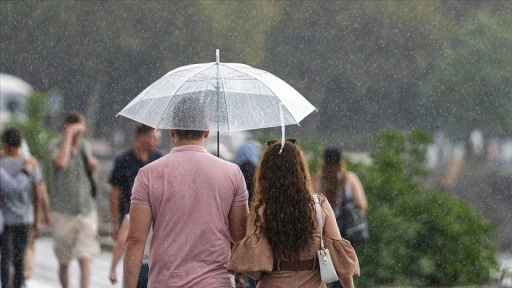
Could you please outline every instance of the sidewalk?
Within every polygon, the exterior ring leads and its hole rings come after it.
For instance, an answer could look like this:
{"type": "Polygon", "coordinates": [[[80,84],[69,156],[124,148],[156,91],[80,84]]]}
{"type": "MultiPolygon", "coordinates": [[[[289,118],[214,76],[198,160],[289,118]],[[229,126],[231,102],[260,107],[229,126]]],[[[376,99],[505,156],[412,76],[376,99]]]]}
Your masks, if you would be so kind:
{"type": "MultiPolygon", "coordinates": [[[[60,287],[60,283],[58,279],[58,266],[56,258],[53,251],[52,242],[51,238],[40,238],[36,240],[35,251],[35,263],[34,272],[31,278],[26,281],[26,288],[53,288],[60,287]]],[[[112,286],[108,278],[108,273],[110,268],[111,252],[102,251],[101,254],[95,257],[93,263],[91,270],[91,288],[99,288],[122,287],[121,284],[123,271],[122,260],[118,263],[117,271],[118,283],[112,286]]],[[[502,271],[508,273],[501,282],[501,287],[512,287],[512,255],[508,254],[500,254],[498,258],[502,271]]],[[[78,288],[80,275],[79,270],[78,263],[75,259],[71,264],[70,271],[70,288],[78,288]]]]}
{"type": "MultiPolygon", "coordinates": [[[[26,281],[26,288],[53,288],[60,287],[60,283],[58,277],[58,263],[53,251],[53,244],[51,238],[40,238],[36,240],[35,251],[35,261],[34,272],[31,278],[26,281]]],[[[122,260],[118,263],[117,272],[118,282],[116,285],[112,285],[108,278],[108,273],[110,268],[111,254],[110,252],[101,251],[101,254],[95,257],[92,263],[91,272],[91,288],[121,287],[122,273],[122,260]]],[[[80,276],[78,263],[75,259],[71,264],[69,274],[70,288],[78,288],[80,276]]]]}

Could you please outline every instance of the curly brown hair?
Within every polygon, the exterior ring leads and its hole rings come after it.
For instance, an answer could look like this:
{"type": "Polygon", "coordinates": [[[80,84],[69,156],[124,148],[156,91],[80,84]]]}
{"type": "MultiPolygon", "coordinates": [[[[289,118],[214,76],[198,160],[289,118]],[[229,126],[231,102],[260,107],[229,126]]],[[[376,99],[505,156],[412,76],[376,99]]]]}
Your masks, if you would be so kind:
{"type": "Polygon", "coordinates": [[[312,199],[313,189],[306,159],[298,146],[286,141],[282,151],[279,155],[281,143],[277,142],[269,146],[263,155],[255,174],[255,193],[253,203],[253,208],[256,213],[253,225],[266,237],[276,259],[287,259],[291,261],[299,261],[301,251],[312,243],[315,226],[314,221],[311,216],[313,211],[312,199]],[[264,207],[263,215],[259,215],[259,207],[264,207]]]}

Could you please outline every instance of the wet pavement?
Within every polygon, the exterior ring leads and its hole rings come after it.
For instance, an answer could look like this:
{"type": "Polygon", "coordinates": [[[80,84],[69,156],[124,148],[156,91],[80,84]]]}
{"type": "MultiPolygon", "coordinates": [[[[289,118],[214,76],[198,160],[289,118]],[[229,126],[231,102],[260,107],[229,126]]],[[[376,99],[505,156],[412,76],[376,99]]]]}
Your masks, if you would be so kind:
{"type": "MultiPolygon", "coordinates": [[[[36,240],[35,247],[35,263],[33,275],[26,282],[26,288],[53,288],[60,287],[60,283],[58,277],[58,263],[53,251],[52,242],[52,238],[40,238],[36,240]]],[[[107,251],[102,251],[99,255],[95,257],[92,263],[90,288],[121,287],[120,281],[122,278],[122,260],[118,263],[117,270],[117,274],[119,282],[115,285],[111,284],[108,278],[109,268],[110,270],[111,253],[107,251]]],[[[69,272],[70,288],[78,288],[80,276],[78,262],[75,260],[71,263],[69,272]]]]}
{"type": "MultiPolygon", "coordinates": [[[[35,249],[35,261],[34,272],[31,278],[26,281],[26,288],[55,288],[60,286],[58,278],[58,264],[53,251],[52,242],[51,238],[44,237],[36,240],[35,249]]],[[[110,268],[111,252],[103,250],[100,254],[94,258],[93,264],[91,270],[91,288],[99,288],[122,287],[119,281],[116,285],[111,284],[108,278],[108,273],[110,268]]],[[[481,286],[486,288],[493,287],[512,287],[512,255],[505,253],[501,253],[498,257],[502,270],[492,276],[496,277],[492,284],[481,286]]],[[[69,273],[70,284],[70,288],[78,288],[80,275],[79,270],[78,263],[75,259],[71,264],[69,273]]],[[[118,281],[122,280],[122,260],[118,263],[117,270],[118,281]]]]}

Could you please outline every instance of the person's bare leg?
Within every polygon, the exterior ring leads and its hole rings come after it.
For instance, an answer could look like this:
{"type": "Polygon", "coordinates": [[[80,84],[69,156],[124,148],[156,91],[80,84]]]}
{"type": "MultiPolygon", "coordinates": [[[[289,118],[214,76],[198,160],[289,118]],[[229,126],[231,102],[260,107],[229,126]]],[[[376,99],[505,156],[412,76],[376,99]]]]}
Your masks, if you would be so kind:
{"type": "Polygon", "coordinates": [[[67,263],[60,263],[59,266],[59,277],[62,288],[67,288],[69,287],[68,270],[69,264],[67,263]]]}
{"type": "Polygon", "coordinates": [[[81,271],[80,286],[82,288],[88,288],[89,286],[90,277],[91,269],[91,259],[87,258],[81,258],[79,259],[80,271],[81,271]]]}

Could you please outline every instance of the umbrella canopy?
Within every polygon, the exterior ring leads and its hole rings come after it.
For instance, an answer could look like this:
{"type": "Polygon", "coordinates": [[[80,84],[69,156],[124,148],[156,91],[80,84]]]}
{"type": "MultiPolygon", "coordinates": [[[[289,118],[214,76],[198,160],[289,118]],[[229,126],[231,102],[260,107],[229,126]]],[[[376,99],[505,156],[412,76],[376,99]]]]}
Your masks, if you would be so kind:
{"type": "Polygon", "coordinates": [[[213,131],[230,132],[297,124],[315,109],[301,94],[284,81],[268,72],[242,64],[234,63],[220,63],[217,49],[217,61],[212,63],[194,64],[180,67],[169,72],[149,86],[137,96],[124,108],[117,114],[158,129],[209,130],[213,131]]]}

